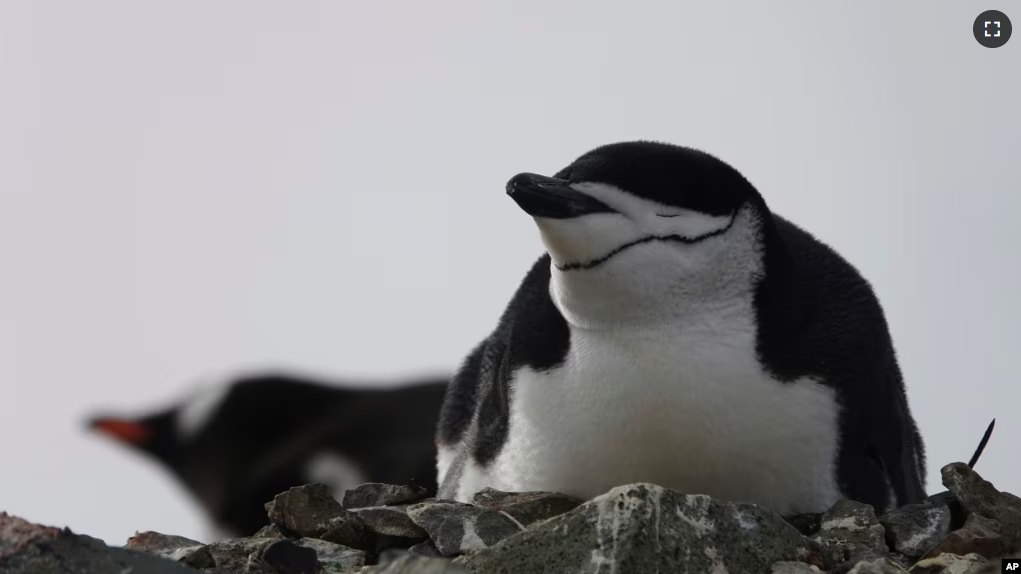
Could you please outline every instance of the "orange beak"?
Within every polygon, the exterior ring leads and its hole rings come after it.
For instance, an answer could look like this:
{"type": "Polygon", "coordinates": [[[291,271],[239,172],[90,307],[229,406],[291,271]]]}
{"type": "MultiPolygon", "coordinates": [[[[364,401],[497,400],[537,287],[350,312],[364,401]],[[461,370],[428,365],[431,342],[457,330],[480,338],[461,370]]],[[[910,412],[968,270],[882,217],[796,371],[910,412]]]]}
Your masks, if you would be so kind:
{"type": "Polygon", "coordinates": [[[145,424],[132,420],[113,417],[99,417],[91,421],[90,427],[118,440],[122,442],[128,443],[136,446],[140,446],[147,442],[151,434],[150,430],[145,424]]]}

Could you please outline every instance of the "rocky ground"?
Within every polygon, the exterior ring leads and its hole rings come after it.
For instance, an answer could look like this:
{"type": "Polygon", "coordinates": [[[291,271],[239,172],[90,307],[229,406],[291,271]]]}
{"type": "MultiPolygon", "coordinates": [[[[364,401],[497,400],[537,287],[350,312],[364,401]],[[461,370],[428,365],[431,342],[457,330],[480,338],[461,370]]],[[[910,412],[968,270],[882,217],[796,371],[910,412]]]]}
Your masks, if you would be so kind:
{"type": "Polygon", "coordinates": [[[843,500],[821,515],[783,517],[753,505],[732,503],[703,496],[687,495],[650,484],[622,485],[586,503],[558,493],[511,493],[483,490],[470,505],[429,499],[416,487],[365,484],[336,501],[324,485],[314,484],[291,489],[265,505],[272,524],[250,538],[224,540],[207,545],[185,538],[152,532],[137,533],[124,547],[110,547],[90,537],[32,523],[0,512],[0,573],[177,574],[410,574],[657,573],[769,574],[852,573],[973,574],[999,572],[1001,557],[1021,557],[1021,498],[999,491],[967,466],[956,462],[941,469],[946,491],[878,517],[871,506],[843,500]]]}

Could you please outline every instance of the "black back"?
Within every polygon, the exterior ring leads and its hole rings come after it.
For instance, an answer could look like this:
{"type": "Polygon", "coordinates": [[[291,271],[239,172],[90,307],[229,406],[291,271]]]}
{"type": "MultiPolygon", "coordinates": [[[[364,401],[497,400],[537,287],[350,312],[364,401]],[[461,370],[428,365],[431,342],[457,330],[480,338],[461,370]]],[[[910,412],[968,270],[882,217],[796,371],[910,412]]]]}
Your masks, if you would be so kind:
{"type": "Polygon", "coordinates": [[[417,484],[435,493],[436,487],[434,430],[448,379],[437,378],[411,382],[395,388],[344,387],[287,375],[268,374],[239,379],[203,428],[191,437],[179,440],[174,424],[174,409],[163,411],[142,419],[154,429],[151,438],[141,449],[168,467],[196,497],[217,525],[239,535],[250,535],[268,523],[264,504],[286,489],[311,482],[305,474],[306,463],[314,456],[330,451],[357,465],[369,481],[396,484],[417,484]]]}
{"type": "Polygon", "coordinates": [[[886,318],[870,284],[846,260],[805,231],[778,216],[772,214],[766,242],[766,275],[757,288],[758,351],[761,361],[776,378],[787,381],[812,375],[836,390],[841,406],[841,446],[838,470],[845,496],[884,508],[888,502],[887,476],[900,504],[916,503],[925,497],[924,482],[926,461],[923,443],[908,406],[905,388],[886,318]]]}
{"type": "MultiPolygon", "coordinates": [[[[916,502],[924,497],[925,456],[922,441],[909,411],[904,386],[883,311],[868,282],[838,254],[790,222],[771,214],[757,191],[734,169],[702,152],[659,143],[637,142],[598,147],[556,175],[574,181],[600,181],[659,202],[715,214],[728,213],[748,202],[762,219],[765,273],[758,283],[754,301],[758,331],[757,352],[763,366],[782,382],[812,376],[835,389],[841,407],[838,479],[845,496],[883,508],[889,504],[888,479],[900,504],[916,502]]],[[[570,330],[549,296],[550,258],[544,254],[529,271],[494,330],[468,357],[450,384],[441,413],[437,439],[441,445],[454,445],[463,440],[468,442],[467,454],[484,466],[497,456],[508,435],[510,373],[523,364],[539,370],[552,368],[564,361],[570,344],[570,330]]],[[[446,485],[440,485],[440,495],[450,495],[446,485]]],[[[447,476],[456,481],[456,469],[447,476]]]]}

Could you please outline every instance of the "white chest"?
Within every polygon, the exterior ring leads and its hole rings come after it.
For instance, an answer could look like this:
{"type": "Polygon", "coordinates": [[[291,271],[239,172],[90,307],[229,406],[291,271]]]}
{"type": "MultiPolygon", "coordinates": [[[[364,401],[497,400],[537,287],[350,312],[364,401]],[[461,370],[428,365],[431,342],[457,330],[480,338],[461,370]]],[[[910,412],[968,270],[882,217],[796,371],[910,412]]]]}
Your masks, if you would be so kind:
{"type": "Polygon", "coordinates": [[[738,328],[706,320],[675,328],[637,333],[573,330],[569,355],[563,367],[547,374],[522,369],[513,380],[509,440],[493,465],[485,469],[469,469],[462,486],[462,496],[487,485],[506,490],[552,490],[589,498],[626,482],[652,482],[690,494],[707,494],[727,499],[756,503],[784,512],[822,511],[840,496],[835,483],[838,409],[832,390],[810,380],[784,384],[769,378],[754,358],[754,326],[738,328]]]}

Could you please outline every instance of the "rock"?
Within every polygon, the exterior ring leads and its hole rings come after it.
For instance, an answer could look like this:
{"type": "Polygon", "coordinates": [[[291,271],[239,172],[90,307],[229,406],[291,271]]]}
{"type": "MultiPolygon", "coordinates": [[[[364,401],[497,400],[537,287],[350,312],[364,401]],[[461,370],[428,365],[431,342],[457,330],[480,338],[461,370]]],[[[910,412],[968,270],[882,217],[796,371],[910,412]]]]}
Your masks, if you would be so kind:
{"type": "Polygon", "coordinates": [[[391,536],[424,540],[427,536],[426,532],[411,520],[405,507],[391,506],[364,507],[353,511],[366,526],[373,532],[379,535],[391,536]]]}
{"type": "Polygon", "coordinates": [[[224,539],[214,542],[207,547],[213,559],[216,568],[226,572],[243,572],[248,565],[250,558],[269,540],[261,539],[242,539],[224,539]]]}
{"type": "Polygon", "coordinates": [[[996,570],[990,570],[991,562],[977,554],[968,554],[961,556],[950,554],[941,554],[932,558],[928,558],[918,561],[910,570],[910,574],[980,574],[986,572],[994,573],[998,571],[998,564],[996,570]]]}
{"type": "Polygon", "coordinates": [[[909,569],[916,561],[918,557],[908,557],[898,552],[890,552],[887,557],[890,560],[899,566],[903,569],[909,569]]]}
{"type": "Polygon", "coordinates": [[[208,548],[204,545],[190,547],[180,548],[168,553],[159,555],[165,558],[176,561],[196,569],[204,569],[213,567],[214,563],[208,548]]]}
{"type": "Polygon", "coordinates": [[[978,514],[970,514],[963,527],[950,533],[935,550],[926,557],[932,557],[942,552],[958,555],[964,555],[975,553],[987,558],[998,558],[1011,552],[1014,548],[1014,544],[1007,538],[1001,534],[1002,527],[997,521],[978,514]]]}
{"type": "Polygon", "coordinates": [[[274,524],[271,524],[264,527],[251,536],[251,538],[281,539],[286,538],[299,538],[299,535],[288,532],[278,525],[274,524]]]}
{"type": "Polygon", "coordinates": [[[180,536],[163,534],[152,531],[145,531],[130,537],[124,547],[154,554],[158,554],[182,548],[197,546],[205,546],[200,542],[180,536]]]}
{"type": "Polygon", "coordinates": [[[943,467],[941,471],[943,483],[959,502],[966,515],[978,514],[991,519],[999,523],[1002,535],[1015,544],[1021,541],[1021,498],[1009,493],[1001,492],[964,463],[953,463],[943,467]]]}
{"type": "Polygon", "coordinates": [[[616,572],[623,573],[668,572],[672,574],[724,572],[731,574],[762,574],[779,561],[803,561],[822,566],[818,545],[807,539],[779,516],[755,505],[730,503],[699,495],[686,495],[651,484],[640,483],[615,488],[567,513],[539,523],[490,547],[454,560],[479,574],[542,574],[616,572]]]}
{"type": "Polygon", "coordinates": [[[348,513],[344,516],[336,517],[327,522],[323,532],[315,538],[356,549],[363,550],[373,550],[376,545],[376,536],[354,513],[348,513]]]}
{"type": "Polygon", "coordinates": [[[208,546],[191,539],[154,532],[135,533],[122,549],[64,529],[38,526],[0,512],[0,571],[4,574],[279,574],[522,574],[666,572],[674,573],[871,574],[980,574],[997,572],[1000,558],[1021,555],[1021,498],[999,491],[964,465],[947,465],[942,472],[948,491],[888,512],[878,519],[870,506],[842,499],[824,513],[782,517],[761,507],[684,494],[650,484],[624,485],[584,503],[572,497],[550,492],[504,492],[485,488],[474,497],[474,504],[424,498],[409,506],[397,501],[422,494],[414,488],[369,483],[350,492],[354,510],[345,509],[321,483],[292,488],[265,506],[273,523],[249,538],[221,540],[208,546]]]}
{"type": "Polygon", "coordinates": [[[108,546],[101,541],[87,536],[75,534],[69,529],[62,529],[34,524],[22,519],[0,511],[0,571],[4,574],[65,574],[69,573],[108,574],[121,574],[128,572],[135,574],[196,574],[197,571],[171,560],[136,550],[108,546]]]}
{"type": "Polygon", "coordinates": [[[828,564],[837,564],[849,561],[859,562],[864,560],[884,557],[889,551],[885,541],[885,529],[879,522],[871,506],[859,502],[843,499],[835,503],[827,512],[823,513],[818,533],[812,538],[825,550],[828,564]]]}
{"type": "Polygon", "coordinates": [[[345,574],[356,572],[365,565],[366,552],[317,539],[303,538],[295,542],[298,546],[315,550],[323,574],[345,574]]]}
{"type": "Polygon", "coordinates": [[[363,508],[368,507],[397,505],[421,501],[427,497],[428,492],[424,487],[409,485],[399,486],[380,483],[366,483],[345,492],[342,506],[347,509],[363,508]]]}
{"type": "Polygon", "coordinates": [[[225,539],[212,543],[208,547],[218,570],[232,574],[317,574],[320,566],[314,549],[299,546],[295,542],[285,539],[250,539],[225,539]]]}
{"type": "Polygon", "coordinates": [[[447,501],[439,501],[415,504],[407,508],[407,513],[410,519],[426,532],[442,555],[451,556],[488,547],[511,535],[521,531],[522,527],[506,514],[462,503],[447,501]]]}
{"type": "Polygon", "coordinates": [[[272,567],[274,574],[318,574],[320,570],[320,563],[315,549],[297,544],[289,540],[279,539],[270,539],[260,550],[255,558],[272,567]]]}
{"type": "Polygon", "coordinates": [[[818,532],[821,526],[822,513],[807,513],[787,516],[783,518],[803,535],[807,537],[815,536],[818,532]]]}
{"type": "Polygon", "coordinates": [[[376,565],[384,565],[406,555],[407,553],[406,549],[394,548],[386,548],[379,551],[376,558],[376,565]]]}
{"type": "Polygon", "coordinates": [[[375,537],[372,533],[353,512],[346,510],[334,499],[327,485],[317,483],[292,488],[276,496],[266,507],[270,521],[281,528],[283,532],[293,532],[301,537],[316,538],[362,550],[372,550],[375,545],[375,537]]]}
{"type": "Polygon", "coordinates": [[[961,507],[960,503],[952,493],[948,491],[944,491],[929,496],[922,501],[925,503],[936,506],[947,506],[951,514],[951,530],[955,530],[962,527],[966,518],[964,510],[961,507]]]}
{"type": "Polygon", "coordinates": [[[854,565],[846,574],[905,574],[907,571],[895,563],[885,558],[876,558],[873,559],[861,561],[854,565]]]}
{"type": "Polygon", "coordinates": [[[822,572],[818,567],[801,562],[793,561],[781,561],[773,564],[770,574],[818,574],[822,572]]]}
{"type": "Polygon", "coordinates": [[[412,554],[429,557],[442,557],[442,555],[433,543],[428,540],[412,546],[406,551],[412,554]]]}
{"type": "Polygon", "coordinates": [[[274,524],[303,536],[317,536],[325,531],[327,522],[336,518],[344,517],[348,514],[334,498],[325,484],[316,483],[307,485],[294,487],[283,493],[276,495],[273,500],[265,505],[269,519],[274,524]]]}
{"type": "Polygon", "coordinates": [[[360,574],[469,574],[468,570],[463,566],[456,564],[445,558],[433,558],[404,553],[405,554],[384,564],[367,568],[361,571],[360,574]]]}
{"type": "Polygon", "coordinates": [[[476,506],[506,513],[522,525],[526,527],[536,522],[560,515],[574,509],[582,503],[581,499],[558,493],[546,492],[526,492],[518,493],[504,492],[489,488],[485,488],[474,495],[472,503],[476,506]]]}
{"type": "Polygon", "coordinates": [[[939,544],[950,533],[951,513],[948,506],[923,503],[902,506],[880,517],[879,521],[885,529],[887,540],[893,550],[911,558],[921,557],[939,544]]]}
{"type": "Polygon", "coordinates": [[[151,531],[137,533],[127,541],[125,548],[141,551],[177,561],[196,569],[211,568],[215,565],[212,557],[206,545],[197,541],[178,536],[163,534],[151,531]]]}

